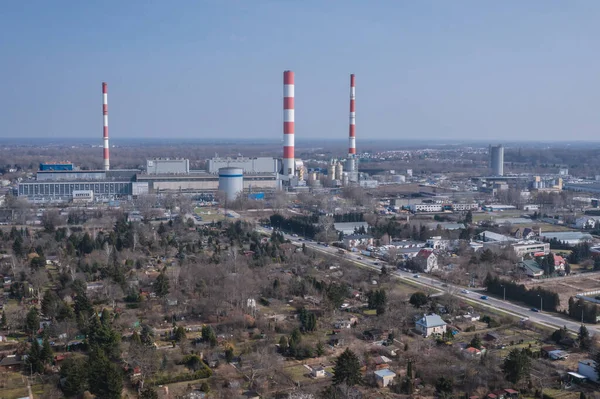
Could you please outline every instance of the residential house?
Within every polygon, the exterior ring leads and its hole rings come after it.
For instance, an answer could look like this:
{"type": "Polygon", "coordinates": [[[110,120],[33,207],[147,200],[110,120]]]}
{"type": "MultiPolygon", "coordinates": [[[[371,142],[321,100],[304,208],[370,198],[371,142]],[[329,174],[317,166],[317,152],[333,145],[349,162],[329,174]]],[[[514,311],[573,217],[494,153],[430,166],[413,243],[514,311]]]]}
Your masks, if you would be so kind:
{"type": "Polygon", "coordinates": [[[520,240],[524,239],[525,240],[529,240],[533,239],[536,235],[535,231],[533,229],[529,228],[519,228],[514,232],[514,237],[520,240]]]}
{"type": "Polygon", "coordinates": [[[345,329],[350,328],[357,323],[358,319],[357,317],[353,316],[351,316],[350,318],[337,320],[334,324],[334,328],[337,329],[345,329]]]}
{"type": "Polygon", "coordinates": [[[433,334],[445,334],[447,327],[447,323],[443,321],[441,317],[435,313],[431,315],[425,315],[415,323],[415,329],[425,337],[427,337],[433,334]]]}
{"type": "Polygon", "coordinates": [[[380,387],[386,387],[391,383],[392,383],[395,377],[396,377],[396,373],[395,373],[388,369],[382,369],[374,372],[377,384],[380,387]]]}
{"type": "Polygon", "coordinates": [[[15,355],[8,355],[0,361],[0,370],[5,371],[20,371],[24,364],[24,360],[21,356],[15,355]]]}
{"type": "Polygon", "coordinates": [[[563,360],[568,358],[569,356],[570,355],[566,352],[561,350],[555,350],[548,352],[548,357],[552,360],[563,360]]]}
{"type": "Polygon", "coordinates": [[[363,334],[363,338],[368,341],[378,341],[384,339],[384,331],[380,329],[372,329],[370,330],[366,330],[363,334]]]}
{"type": "Polygon", "coordinates": [[[468,313],[464,315],[463,314],[462,318],[467,321],[479,321],[480,319],[480,314],[476,313],[468,313]]]}
{"type": "Polygon", "coordinates": [[[486,341],[491,342],[498,342],[500,339],[501,338],[499,334],[495,332],[489,332],[482,338],[486,341]]]}
{"type": "MultiPolygon", "coordinates": [[[[564,271],[565,269],[566,260],[561,256],[556,254],[551,253],[551,254],[545,256],[553,256],[555,271],[560,272],[560,271],[564,271]]],[[[536,258],[540,256],[544,256],[545,255],[539,254],[540,255],[535,254],[536,258]]]]}
{"type": "Polygon", "coordinates": [[[389,364],[391,363],[391,359],[390,359],[385,356],[378,356],[372,359],[372,361],[375,369],[378,370],[386,368],[389,368],[389,364]]]}
{"type": "Polygon", "coordinates": [[[554,346],[549,345],[547,346],[542,346],[540,350],[541,356],[547,358],[551,357],[550,356],[549,353],[555,351],[559,349],[554,346]]]}
{"type": "Polygon", "coordinates": [[[543,276],[544,272],[538,265],[536,261],[532,260],[524,260],[519,262],[518,261],[517,267],[525,272],[528,277],[535,278],[539,278],[539,277],[543,276]]]}
{"type": "Polygon", "coordinates": [[[439,269],[437,257],[432,249],[421,249],[417,254],[414,259],[420,269],[427,273],[434,271],[439,269]]]}
{"type": "Polygon", "coordinates": [[[596,371],[596,362],[590,359],[586,359],[578,362],[578,374],[582,375],[594,382],[600,383],[600,378],[596,371]]]}
{"type": "Polygon", "coordinates": [[[322,378],[326,376],[325,370],[323,367],[319,366],[317,367],[312,368],[311,372],[311,376],[314,378],[322,378]]]}
{"type": "Polygon", "coordinates": [[[478,349],[473,347],[467,347],[463,352],[466,357],[471,358],[475,358],[480,357],[482,353],[481,350],[478,349]]]}

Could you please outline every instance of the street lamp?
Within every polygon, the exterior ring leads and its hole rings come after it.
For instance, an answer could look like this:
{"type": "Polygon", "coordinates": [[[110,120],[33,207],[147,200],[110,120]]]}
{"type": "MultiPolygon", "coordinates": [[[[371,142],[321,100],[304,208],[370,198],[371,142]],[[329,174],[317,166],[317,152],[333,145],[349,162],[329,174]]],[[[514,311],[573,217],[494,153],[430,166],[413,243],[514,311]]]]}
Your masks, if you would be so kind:
{"type": "Polygon", "coordinates": [[[538,294],[537,296],[540,297],[540,312],[543,312],[543,298],[542,296],[538,294]]]}
{"type": "Polygon", "coordinates": [[[584,322],[584,306],[580,304],[578,304],[577,307],[581,308],[581,323],[583,326],[584,322]]]}
{"type": "Polygon", "coordinates": [[[506,287],[503,285],[500,286],[503,288],[503,300],[506,301],[506,287]]]}

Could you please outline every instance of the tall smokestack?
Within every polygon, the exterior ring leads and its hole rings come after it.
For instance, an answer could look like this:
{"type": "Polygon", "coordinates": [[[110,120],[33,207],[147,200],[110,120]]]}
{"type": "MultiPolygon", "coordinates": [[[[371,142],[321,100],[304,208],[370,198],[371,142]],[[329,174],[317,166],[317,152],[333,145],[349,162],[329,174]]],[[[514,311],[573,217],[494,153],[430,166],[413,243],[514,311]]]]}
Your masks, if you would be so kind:
{"type": "Polygon", "coordinates": [[[107,92],[107,83],[103,82],[102,84],[103,102],[103,152],[104,166],[104,170],[108,171],[110,169],[109,152],[109,147],[108,124],[108,115],[107,92]]]}
{"type": "Polygon", "coordinates": [[[295,156],[294,151],[294,87],[294,71],[284,71],[284,98],[283,103],[284,107],[283,126],[284,139],[283,158],[283,175],[292,176],[294,175],[294,161],[295,156]]]}
{"type": "Polygon", "coordinates": [[[351,73],[350,78],[350,103],[349,126],[349,155],[353,158],[356,154],[355,127],[355,75],[351,73]]]}

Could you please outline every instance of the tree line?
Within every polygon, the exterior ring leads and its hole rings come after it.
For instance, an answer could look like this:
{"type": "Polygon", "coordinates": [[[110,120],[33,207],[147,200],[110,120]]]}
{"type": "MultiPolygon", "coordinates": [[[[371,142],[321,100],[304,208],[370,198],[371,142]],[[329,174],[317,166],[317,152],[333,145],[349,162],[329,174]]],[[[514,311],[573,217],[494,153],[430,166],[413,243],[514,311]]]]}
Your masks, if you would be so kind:
{"type": "Polygon", "coordinates": [[[534,307],[543,306],[543,310],[547,310],[555,312],[557,311],[560,305],[560,300],[558,294],[539,287],[529,290],[523,284],[517,284],[511,281],[501,280],[496,276],[488,275],[484,282],[488,292],[495,295],[502,296],[506,295],[506,298],[525,303],[530,306],[534,307]]]}

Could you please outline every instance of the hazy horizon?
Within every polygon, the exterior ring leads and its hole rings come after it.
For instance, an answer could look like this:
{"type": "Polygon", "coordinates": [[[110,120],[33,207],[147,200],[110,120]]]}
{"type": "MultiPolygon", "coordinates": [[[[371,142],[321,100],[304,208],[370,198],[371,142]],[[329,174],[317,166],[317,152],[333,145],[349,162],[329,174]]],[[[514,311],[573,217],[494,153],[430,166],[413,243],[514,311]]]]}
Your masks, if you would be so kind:
{"type": "Polygon", "coordinates": [[[282,72],[288,68],[296,73],[296,139],[299,144],[324,138],[347,145],[349,74],[356,73],[357,149],[373,140],[434,140],[431,145],[461,141],[498,143],[540,141],[545,143],[568,142],[596,142],[599,129],[600,84],[597,77],[600,64],[596,49],[600,3],[591,1],[572,2],[532,0],[527,2],[423,1],[419,2],[307,1],[303,2],[216,0],[178,2],[174,5],[159,1],[49,2],[39,1],[6,3],[0,16],[0,32],[5,39],[2,64],[4,95],[0,98],[1,140],[43,138],[57,141],[75,139],[102,143],[101,82],[108,82],[110,135],[112,144],[135,139],[174,140],[265,140],[276,143],[282,140],[282,72]]]}

